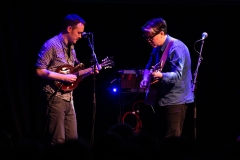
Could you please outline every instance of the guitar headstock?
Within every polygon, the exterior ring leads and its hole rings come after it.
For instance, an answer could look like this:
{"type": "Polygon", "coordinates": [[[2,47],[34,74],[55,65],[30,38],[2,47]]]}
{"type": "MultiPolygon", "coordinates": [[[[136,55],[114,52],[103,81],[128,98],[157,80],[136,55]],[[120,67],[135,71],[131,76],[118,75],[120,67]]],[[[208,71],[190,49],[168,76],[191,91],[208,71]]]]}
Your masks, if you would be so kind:
{"type": "Polygon", "coordinates": [[[108,68],[112,68],[114,65],[113,56],[109,57],[107,57],[102,60],[101,67],[105,69],[108,68]]]}

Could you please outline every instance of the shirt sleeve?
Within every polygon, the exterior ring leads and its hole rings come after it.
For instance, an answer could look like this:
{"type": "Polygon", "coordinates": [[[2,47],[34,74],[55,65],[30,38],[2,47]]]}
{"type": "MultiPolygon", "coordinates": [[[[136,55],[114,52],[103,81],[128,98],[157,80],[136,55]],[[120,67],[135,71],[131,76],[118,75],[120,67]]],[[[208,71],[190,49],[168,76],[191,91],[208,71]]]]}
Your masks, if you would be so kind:
{"type": "Polygon", "coordinates": [[[38,54],[37,61],[35,65],[37,68],[46,69],[48,68],[48,66],[53,58],[53,51],[54,53],[53,47],[46,42],[42,47],[39,52],[38,54]]]}
{"type": "Polygon", "coordinates": [[[168,56],[169,60],[167,63],[167,67],[169,71],[165,72],[163,70],[163,75],[162,82],[165,83],[175,83],[181,78],[183,70],[184,59],[183,56],[184,54],[180,47],[177,46],[172,49],[171,49],[169,57],[168,56]]]}
{"type": "Polygon", "coordinates": [[[156,49],[154,48],[151,53],[150,57],[146,66],[145,69],[149,69],[148,70],[152,69],[152,66],[156,64],[154,64],[156,60],[156,49]]]}

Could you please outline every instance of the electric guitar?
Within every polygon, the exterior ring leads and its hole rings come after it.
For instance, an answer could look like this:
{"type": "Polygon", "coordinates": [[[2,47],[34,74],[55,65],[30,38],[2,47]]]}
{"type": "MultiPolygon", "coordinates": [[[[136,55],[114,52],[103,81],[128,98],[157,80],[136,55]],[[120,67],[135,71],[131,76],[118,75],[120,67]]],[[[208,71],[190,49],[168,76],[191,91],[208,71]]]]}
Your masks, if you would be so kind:
{"type": "Polygon", "coordinates": [[[156,104],[157,96],[159,88],[159,84],[160,80],[157,78],[153,78],[151,74],[152,72],[156,71],[160,71],[160,72],[162,71],[163,63],[162,61],[153,66],[153,70],[152,68],[149,74],[148,79],[147,89],[145,90],[146,94],[145,99],[145,104],[148,105],[154,105],[156,104]]]}
{"type": "MultiPolygon", "coordinates": [[[[76,81],[71,83],[64,82],[60,81],[54,81],[54,83],[61,91],[65,92],[69,92],[75,89],[78,85],[81,80],[82,82],[82,79],[90,75],[93,71],[93,66],[92,66],[88,68],[84,69],[85,65],[82,63],[81,63],[74,67],[68,64],[65,64],[57,68],[56,72],[58,73],[65,74],[73,74],[78,75],[76,81]]],[[[103,59],[101,65],[100,63],[101,69],[112,68],[114,65],[114,61],[113,63],[112,57],[105,57],[107,58],[103,59]]]]}

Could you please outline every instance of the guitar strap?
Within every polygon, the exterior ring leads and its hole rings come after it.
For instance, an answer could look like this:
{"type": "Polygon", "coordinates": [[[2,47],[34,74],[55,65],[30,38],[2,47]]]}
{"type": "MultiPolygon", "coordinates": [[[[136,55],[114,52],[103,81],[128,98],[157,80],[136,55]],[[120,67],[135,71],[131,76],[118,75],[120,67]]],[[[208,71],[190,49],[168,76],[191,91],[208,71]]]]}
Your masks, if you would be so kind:
{"type": "Polygon", "coordinates": [[[168,55],[169,50],[173,43],[175,39],[173,37],[168,43],[162,55],[160,61],[161,67],[162,69],[164,65],[167,57],[167,53],[168,55]]]}

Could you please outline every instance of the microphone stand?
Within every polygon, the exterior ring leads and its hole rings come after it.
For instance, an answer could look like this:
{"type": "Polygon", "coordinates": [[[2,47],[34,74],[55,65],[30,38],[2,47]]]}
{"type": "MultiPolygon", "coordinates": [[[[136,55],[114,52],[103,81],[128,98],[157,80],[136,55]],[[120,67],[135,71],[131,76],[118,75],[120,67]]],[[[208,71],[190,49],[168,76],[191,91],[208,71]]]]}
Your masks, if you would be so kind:
{"type": "Polygon", "coordinates": [[[93,65],[93,121],[92,125],[93,124],[91,136],[90,143],[91,147],[94,143],[94,130],[95,122],[96,106],[96,65],[99,71],[101,69],[99,64],[98,63],[98,59],[97,61],[96,55],[94,51],[93,35],[93,33],[91,33],[91,39],[89,35],[87,38],[89,43],[89,45],[92,51],[92,59],[91,61],[93,65]]]}
{"type": "Polygon", "coordinates": [[[194,104],[194,108],[193,113],[194,111],[193,115],[194,114],[193,116],[194,120],[194,138],[196,141],[196,126],[197,112],[196,101],[197,103],[196,99],[196,95],[195,88],[197,87],[195,87],[197,80],[196,82],[198,71],[198,70],[203,59],[202,56],[201,56],[204,43],[204,38],[203,38],[199,40],[197,40],[194,44],[194,48],[195,50],[199,55],[198,61],[196,69],[194,73],[194,77],[192,91],[194,93],[195,97],[194,104]],[[201,41],[202,41],[201,48],[200,47],[200,52],[198,52],[195,48],[195,44],[200,41],[201,41]]]}

